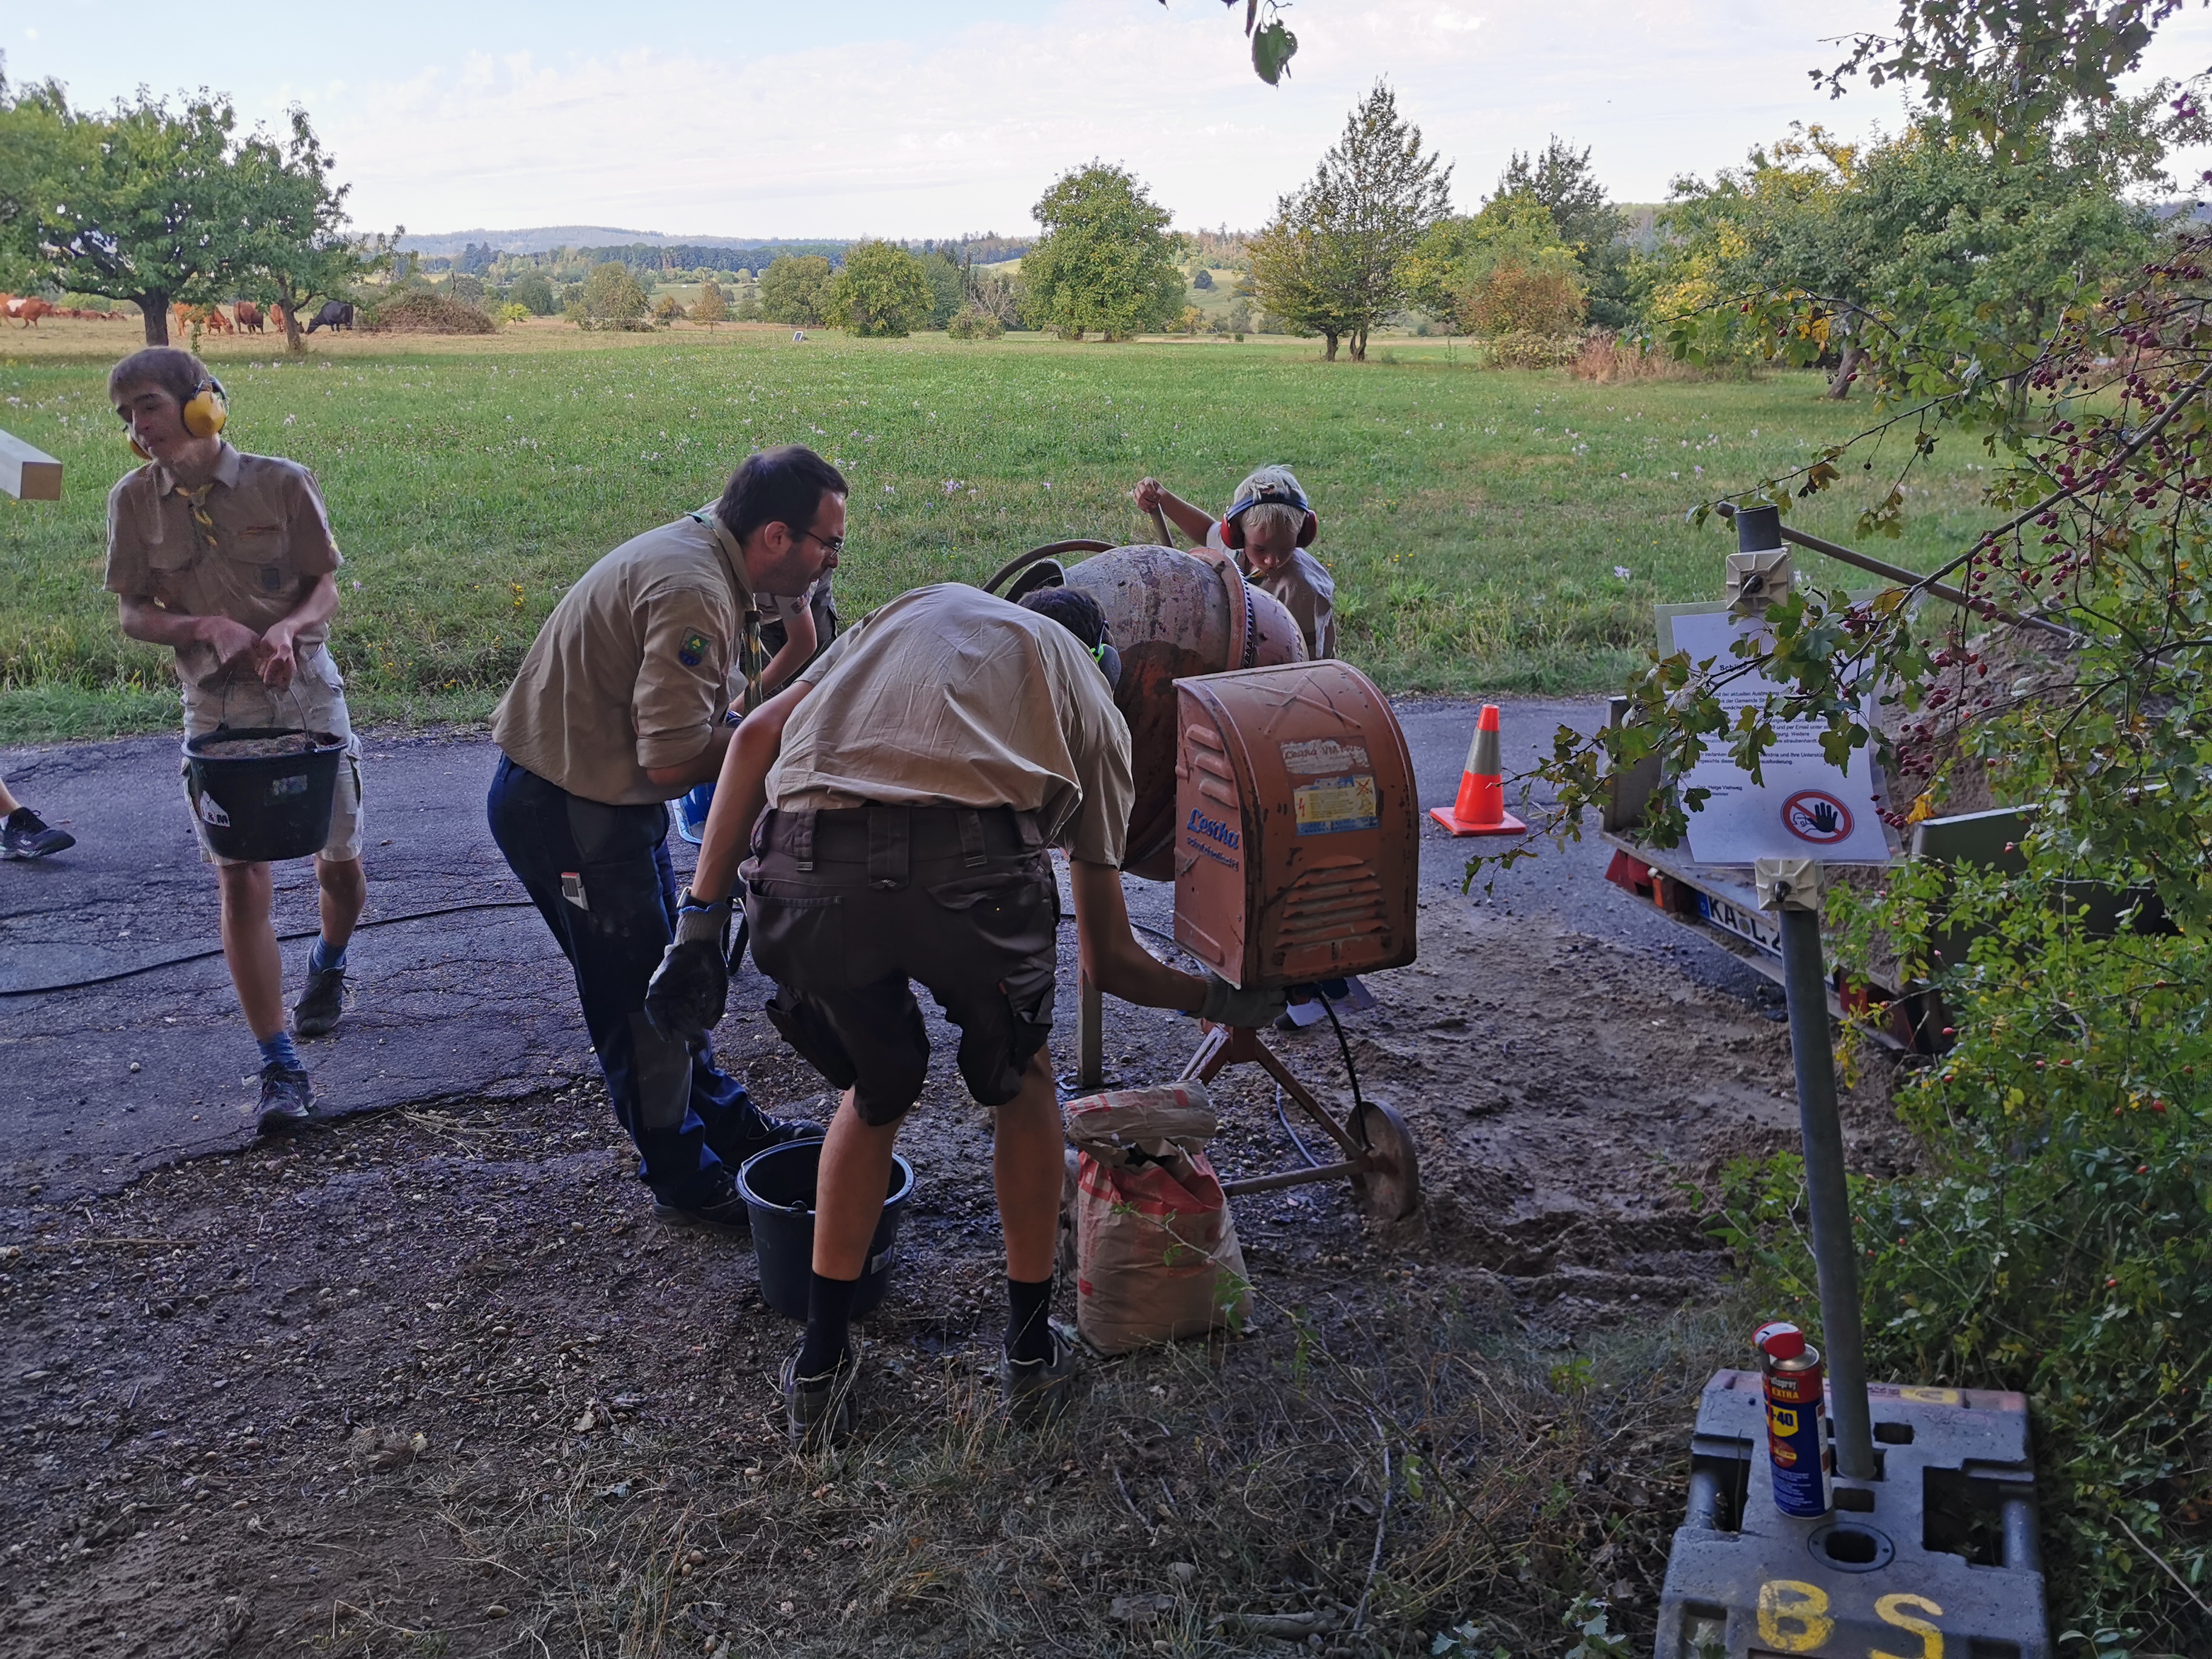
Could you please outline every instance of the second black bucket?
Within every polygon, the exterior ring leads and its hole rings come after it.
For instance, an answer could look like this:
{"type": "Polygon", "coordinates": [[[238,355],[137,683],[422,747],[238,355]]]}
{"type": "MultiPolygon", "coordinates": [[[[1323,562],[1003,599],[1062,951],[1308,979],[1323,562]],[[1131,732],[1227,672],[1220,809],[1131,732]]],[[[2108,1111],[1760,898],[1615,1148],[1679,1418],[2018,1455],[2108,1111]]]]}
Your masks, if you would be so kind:
{"type": "Polygon", "coordinates": [[[297,859],[318,853],[327,842],[333,811],[337,769],[347,745],[337,736],[286,728],[219,728],[187,740],[185,746],[192,802],[213,851],[227,859],[258,862],[297,859]]]}
{"type": "MultiPolygon", "coordinates": [[[[809,1139],[774,1146],[746,1160],[738,1175],[738,1187],[749,1212],[763,1297],[770,1308],[789,1318],[803,1322],[807,1316],[819,1160],[823,1142],[809,1139]]],[[[853,1308],[854,1317],[863,1317],[879,1305],[887,1293],[902,1217],[914,1191],[915,1177],[911,1164],[895,1154],[890,1187],[869,1251],[853,1308]]]]}

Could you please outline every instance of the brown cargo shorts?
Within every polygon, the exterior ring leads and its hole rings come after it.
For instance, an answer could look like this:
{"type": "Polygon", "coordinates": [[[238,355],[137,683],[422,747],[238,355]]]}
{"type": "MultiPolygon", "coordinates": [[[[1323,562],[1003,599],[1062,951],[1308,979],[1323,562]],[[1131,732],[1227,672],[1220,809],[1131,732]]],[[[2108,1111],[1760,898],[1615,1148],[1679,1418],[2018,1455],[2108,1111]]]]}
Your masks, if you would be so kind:
{"type": "Polygon", "coordinates": [[[765,1012],[793,1048],[840,1089],[853,1088],[860,1119],[877,1127],[898,1121],[921,1096],[931,1049],[913,985],[926,988],[961,1033],[957,1064],[974,1098],[988,1107],[1007,1103],[1049,1034],[1055,992],[1058,885],[1031,816],[1011,809],[874,807],[765,813],[742,873],[754,961],[778,988],[765,1012]]]}

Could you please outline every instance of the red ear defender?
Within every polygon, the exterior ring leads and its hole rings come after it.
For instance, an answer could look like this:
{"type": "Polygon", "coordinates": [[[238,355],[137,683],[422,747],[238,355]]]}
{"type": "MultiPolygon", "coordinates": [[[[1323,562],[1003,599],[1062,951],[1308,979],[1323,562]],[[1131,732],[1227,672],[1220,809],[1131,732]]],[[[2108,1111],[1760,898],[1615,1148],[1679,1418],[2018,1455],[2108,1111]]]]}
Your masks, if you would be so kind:
{"type": "Polygon", "coordinates": [[[1310,545],[1317,536],[1318,520],[1307,499],[1296,489],[1271,485],[1261,487],[1259,494],[1234,501],[1222,521],[1222,540],[1228,548],[1242,551],[1247,544],[1241,520],[1247,511],[1260,505],[1290,505],[1302,510],[1304,518],[1294,545],[1304,548],[1310,545]]]}

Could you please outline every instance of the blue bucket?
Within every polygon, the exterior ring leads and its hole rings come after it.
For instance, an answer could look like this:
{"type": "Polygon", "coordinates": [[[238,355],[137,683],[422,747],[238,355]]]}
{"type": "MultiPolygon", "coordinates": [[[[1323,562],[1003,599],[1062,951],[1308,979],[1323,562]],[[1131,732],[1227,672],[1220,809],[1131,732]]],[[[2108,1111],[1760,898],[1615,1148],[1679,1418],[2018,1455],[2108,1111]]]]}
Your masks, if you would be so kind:
{"type": "MultiPolygon", "coordinates": [[[[748,1159],[738,1173],[738,1190],[747,1206],[763,1301],[776,1312],[802,1322],[807,1317],[821,1140],[811,1139],[775,1146],[748,1159]]],[[[853,1307],[854,1317],[864,1317],[879,1306],[887,1294],[901,1220],[915,1188],[914,1170],[903,1156],[894,1155],[890,1188],[872,1239],[853,1307]]]]}

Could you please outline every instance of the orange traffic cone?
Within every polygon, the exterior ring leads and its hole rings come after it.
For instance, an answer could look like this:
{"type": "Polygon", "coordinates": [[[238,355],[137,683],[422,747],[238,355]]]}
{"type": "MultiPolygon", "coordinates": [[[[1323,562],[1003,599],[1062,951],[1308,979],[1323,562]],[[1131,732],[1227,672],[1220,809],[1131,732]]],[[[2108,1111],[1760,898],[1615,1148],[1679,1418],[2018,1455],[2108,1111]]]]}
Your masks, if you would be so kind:
{"type": "Polygon", "coordinates": [[[1523,834],[1528,825],[1504,808],[1499,732],[1499,710],[1496,705],[1482,706],[1454,806],[1431,808],[1431,815],[1455,836],[1523,834]]]}

